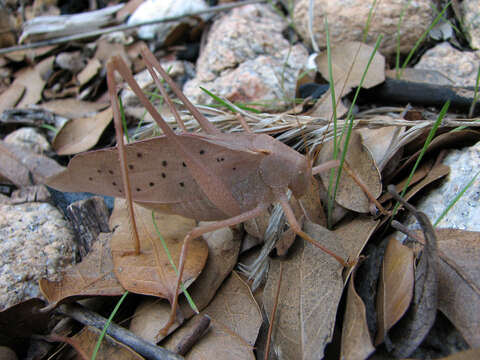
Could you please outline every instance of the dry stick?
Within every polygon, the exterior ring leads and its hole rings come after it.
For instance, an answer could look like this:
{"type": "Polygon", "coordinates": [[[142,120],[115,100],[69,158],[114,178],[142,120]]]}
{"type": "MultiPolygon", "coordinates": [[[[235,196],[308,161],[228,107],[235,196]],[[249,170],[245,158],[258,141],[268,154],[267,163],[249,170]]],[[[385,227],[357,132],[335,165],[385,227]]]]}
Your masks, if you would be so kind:
{"type": "Polygon", "coordinates": [[[194,320],[195,322],[192,327],[182,338],[179,342],[175,347],[175,352],[181,355],[184,355],[201,339],[208,329],[210,324],[211,319],[208,315],[204,314],[205,315],[200,315],[200,317],[194,320]]]}
{"type": "MultiPolygon", "coordinates": [[[[108,335],[114,338],[120,342],[128,346],[141,355],[150,359],[163,360],[181,360],[183,357],[168,350],[157,346],[140,338],[128,330],[111,322],[106,331],[108,335]]],[[[76,303],[64,304],[57,308],[57,312],[70,317],[85,325],[94,327],[101,330],[103,329],[107,320],[103,317],[76,303]]]]}
{"type": "Polygon", "coordinates": [[[267,342],[265,347],[264,360],[268,360],[270,347],[271,338],[272,334],[276,311],[277,309],[279,296],[281,285],[283,274],[283,262],[280,262],[280,271],[275,298],[275,300],[273,308],[271,312],[270,321],[269,327],[267,335],[267,342]]]}
{"type": "Polygon", "coordinates": [[[31,49],[47,46],[55,45],[98,36],[118,31],[124,31],[143,26],[176,21],[187,17],[200,15],[213,12],[219,12],[246,5],[265,2],[265,0],[248,0],[243,2],[222,5],[211,7],[207,9],[178,16],[169,17],[140,23],[132,25],[127,25],[125,24],[77,34],[44,41],[37,42],[29,44],[16,46],[0,49],[0,55],[16,51],[31,49]]]}

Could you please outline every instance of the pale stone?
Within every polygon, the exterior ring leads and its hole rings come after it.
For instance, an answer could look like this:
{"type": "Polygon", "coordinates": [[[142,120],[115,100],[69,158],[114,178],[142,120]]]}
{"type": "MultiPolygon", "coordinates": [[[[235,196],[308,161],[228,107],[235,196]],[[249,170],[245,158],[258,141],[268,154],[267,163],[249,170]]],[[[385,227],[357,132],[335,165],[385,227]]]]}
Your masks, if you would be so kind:
{"type": "MultiPolygon", "coordinates": [[[[467,185],[479,171],[480,167],[480,142],[471,147],[464,148],[460,150],[451,150],[442,163],[450,167],[450,173],[446,179],[436,188],[423,196],[415,205],[418,210],[424,212],[433,224],[438,219],[442,213],[454,199],[467,185]]],[[[437,228],[452,228],[473,231],[480,231],[480,176],[477,176],[475,180],[462,196],[439,223],[437,228]]],[[[419,229],[419,226],[414,217],[409,215],[404,224],[414,229],[419,229]]],[[[398,234],[397,238],[405,238],[400,236],[398,234]]]]}
{"type": "Polygon", "coordinates": [[[444,42],[427,51],[421,58],[419,62],[415,65],[415,69],[436,70],[451,80],[455,86],[475,86],[478,68],[480,65],[480,51],[476,52],[469,52],[457,50],[447,42],[444,42]]]}
{"type": "Polygon", "coordinates": [[[50,150],[50,145],[46,138],[41,134],[34,128],[28,127],[23,127],[11,133],[5,137],[4,141],[9,144],[13,144],[17,145],[23,149],[39,154],[50,150]]]}
{"type": "MultiPolygon", "coordinates": [[[[397,36],[401,38],[400,51],[405,54],[411,50],[416,42],[428,28],[434,18],[431,1],[427,0],[421,0],[408,2],[408,6],[404,9],[407,2],[403,0],[387,0],[378,2],[369,26],[367,38],[367,44],[374,46],[379,35],[384,34],[379,51],[387,57],[395,54],[397,50],[397,36]],[[397,28],[401,15],[404,12],[399,33],[397,28]]],[[[364,33],[367,23],[372,1],[356,0],[314,0],[312,31],[316,42],[320,49],[326,47],[325,22],[325,16],[327,16],[331,43],[333,45],[348,41],[363,41],[364,33]]],[[[309,30],[309,5],[311,0],[299,0],[294,9],[294,20],[295,28],[307,43],[312,44],[309,30]]]]}
{"type": "Polygon", "coordinates": [[[307,63],[308,52],[302,44],[291,46],[288,40],[282,35],[282,31],[288,27],[286,21],[266,5],[250,5],[234,9],[215,22],[211,30],[206,44],[197,62],[197,74],[195,78],[187,83],[184,88],[185,94],[196,103],[210,104],[215,101],[200,89],[201,85],[218,96],[224,97],[233,102],[257,102],[265,104],[256,107],[262,109],[280,109],[293,105],[287,100],[294,97],[296,81],[301,68],[307,63]]]}
{"type": "Polygon", "coordinates": [[[48,203],[28,203],[19,205],[0,205],[0,310],[29,299],[41,296],[39,291],[38,280],[45,277],[51,280],[58,280],[63,268],[74,262],[74,235],[68,223],[57,209],[48,203]]]}
{"type": "Polygon", "coordinates": [[[462,8],[463,17],[463,21],[462,25],[467,33],[467,37],[469,38],[471,46],[475,49],[480,50],[480,0],[465,0],[460,3],[460,5],[462,8]]]}

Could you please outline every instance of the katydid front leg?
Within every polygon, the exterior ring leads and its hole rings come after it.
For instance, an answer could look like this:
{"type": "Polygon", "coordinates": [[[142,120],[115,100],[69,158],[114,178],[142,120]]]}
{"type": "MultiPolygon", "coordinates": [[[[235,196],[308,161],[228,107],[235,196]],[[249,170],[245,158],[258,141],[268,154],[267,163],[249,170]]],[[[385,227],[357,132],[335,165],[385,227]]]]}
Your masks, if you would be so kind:
{"type": "Polygon", "coordinates": [[[134,241],[134,255],[140,255],[140,242],[134,214],[130,180],[128,174],[124,136],[119,104],[117,94],[117,84],[114,73],[119,70],[115,62],[110,61],[107,65],[107,80],[108,90],[112,106],[113,115],[116,135],[118,153],[119,155],[120,167],[123,183],[124,192],[126,199],[133,239],[134,241]]]}

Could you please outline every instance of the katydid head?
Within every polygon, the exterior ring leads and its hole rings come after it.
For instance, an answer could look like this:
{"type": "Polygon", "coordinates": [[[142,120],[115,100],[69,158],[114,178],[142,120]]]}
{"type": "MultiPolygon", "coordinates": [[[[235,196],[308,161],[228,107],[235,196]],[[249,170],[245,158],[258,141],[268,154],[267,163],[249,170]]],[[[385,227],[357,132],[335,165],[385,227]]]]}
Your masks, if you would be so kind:
{"type": "Polygon", "coordinates": [[[260,165],[260,174],[265,184],[273,189],[284,189],[289,188],[293,193],[296,198],[301,197],[307,190],[311,183],[312,171],[311,165],[309,159],[288,146],[271,138],[272,140],[269,145],[270,154],[263,159],[260,165]]]}
{"type": "Polygon", "coordinates": [[[305,194],[309,187],[311,183],[312,174],[312,170],[310,162],[307,158],[302,156],[302,162],[296,163],[296,167],[294,171],[294,175],[290,182],[288,186],[292,192],[295,198],[299,198],[305,194]]]}

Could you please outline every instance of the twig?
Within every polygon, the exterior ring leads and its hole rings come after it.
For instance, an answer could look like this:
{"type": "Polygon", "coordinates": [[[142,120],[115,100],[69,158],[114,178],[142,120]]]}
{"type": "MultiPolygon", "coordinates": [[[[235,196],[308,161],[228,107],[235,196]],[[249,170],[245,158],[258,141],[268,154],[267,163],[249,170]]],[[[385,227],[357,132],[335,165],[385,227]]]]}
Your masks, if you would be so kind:
{"type": "Polygon", "coordinates": [[[211,319],[208,315],[199,315],[199,317],[194,320],[195,322],[191,329],[189,329],[188,333],[184,335],[177,345],[175,347],[175,352],[181,355],[185,355],[202,337],[205,334],[209,327],[211,319]]]}
{"type": "MultiPolygon", "coordinates": [[[[124,344],[128,346],[141,355],[150,359],[163,360],[181,360],[183,357],[168,350],[157,346],[138,337],[128,330],[113,323],[111,323],[107,330],[107,334],[124,344]]],[[[62,314],[68,316],[76,320],[85,325],[93,326],[98,329],[102,330],[107,320],[103,317],[93,312],[78,304],[75,303],[71,304],[63,304],[56,310],[62,314]]]]}
{"type": "Polygon", "coordinates": [[[247,1],[222,5],[211,7],[207,9],[182,15],[153,20],[131,25],[124,24],[92,31],[58,38],[50,40],[41,41],[33,43],[0,49],[0,55],[16,51],[31,49],[47,46],[55,45],[102,35],[118,31],[123,31],[147,25],[176,21],[186,17],[202,15],[206,13],[219,12],[246,5],[265,2],[265,0],[247,0],[247,1]]]}

